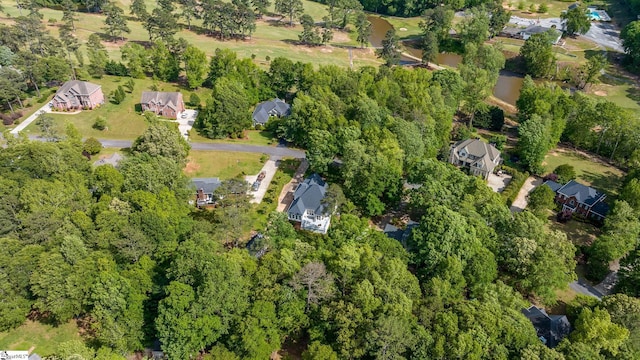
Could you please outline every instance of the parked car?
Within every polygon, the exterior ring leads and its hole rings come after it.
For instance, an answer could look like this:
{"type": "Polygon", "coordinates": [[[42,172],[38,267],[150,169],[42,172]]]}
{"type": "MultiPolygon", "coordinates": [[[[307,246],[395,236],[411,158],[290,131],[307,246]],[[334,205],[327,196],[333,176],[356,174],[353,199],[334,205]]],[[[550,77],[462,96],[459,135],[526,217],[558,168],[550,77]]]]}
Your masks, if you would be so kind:
{"type": "Polygon", "coordinates": [[[255,181],[252,185],[252,191],[257,191],[259,188],[261,182],[259,181],[255,181]]]}

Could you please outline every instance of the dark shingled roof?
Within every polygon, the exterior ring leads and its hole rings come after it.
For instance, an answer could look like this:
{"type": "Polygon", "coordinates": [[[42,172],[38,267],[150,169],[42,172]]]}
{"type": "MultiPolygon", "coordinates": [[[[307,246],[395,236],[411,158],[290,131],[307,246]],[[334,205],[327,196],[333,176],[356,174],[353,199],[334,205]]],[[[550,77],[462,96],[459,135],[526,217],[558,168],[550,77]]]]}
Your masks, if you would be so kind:
{"type": "Polygon", "coordinates": [[[538,308],[534,305],[529,308],[521,311],[532,323],[536,331],[538,336],[548,347],[553,348],[558,345],[561,340],[571,332],[571,326],[566,316],[564,315],[548,315],[544,309],[538,308]]]}
{"type": "Polygon", "coordinates": [[[568,197],[575,197],[578,202],[586,204],[590,206],[596,203],[602,199],[605,195],[592,188],[577,182],[575,180],[571,180],[566,184],[556,191],[568,197]]]}
{"type": "Polygon", "coordinates": [[[194,178],[190,180],[197,190],[202,189],[205,194],[213,194],[217,188],[222,184],[219,178],[194,178]]]}
{"type": "Polygon", "coordinates": [[[592,212],[602,216],[603,217],[604,217],[608,214],[609,210],[609,206],[607,203],[603,202],[598,202],[598,203],[594,205],[591,209],[592,212]]]}
{"type": "Polygon", "coordinates": [[[265,124],[269,120],[270,116],[276,116],[281,117],[290,115],[291,111],[290,109],[290,105],[281,100],[277,98],[276,99],[259,103],[256,107],[253,113],[253,119],[255,123],[260,124],[265,124]]]}
{"type": "Polygon", "coordinates": [[[322,214],[326,208],[322,201],[325,197],[327,189],[327,185],[318,174],[313,174],[306,179],[299,185],[294,193],[294,199],[289,208],[288,213],[296,215],[303,215],[306,210],[312,210],[316,214],[322,214]]]}
{"type": "Polygon", "coordinates": [[[151,103],[165,105],[177,111],[177,106],[180,101],[180,92],[158,92],[152,91],[150,92],[142,92],[141,104],[149,104],[151,103]]]}
{"type": "Polygon", "coordinates": [[[579,3],[575,3],[568,6],[569,11],[570,10],[571,10],[580,6],[580,4],[579,3]]]}
{"type": "Polygon", "coordinates": [[[548,180],[544,182],[543,185],[546,185],[551,188],[551,189],[554,193],[558,191],[563,185],[551,180],[548,180]]]}

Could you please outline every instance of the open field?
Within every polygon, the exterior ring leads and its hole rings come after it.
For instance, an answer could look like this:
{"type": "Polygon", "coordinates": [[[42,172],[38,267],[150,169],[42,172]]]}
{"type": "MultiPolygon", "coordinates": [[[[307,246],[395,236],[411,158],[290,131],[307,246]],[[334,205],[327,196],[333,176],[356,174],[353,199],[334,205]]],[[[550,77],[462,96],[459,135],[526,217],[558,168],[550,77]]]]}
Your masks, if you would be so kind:
{"type": "Polygon", "coordinates": [[[561,148],[558,148],[547,154],[543,163],[545,167],[545,173],[551,172],[558,166],[564,164],[571,164],[576,170],[577,180],[613,196],[617,194],[618,188],[625,173],[619,169],[601,162],[590,159],[576,152],[561,148]]]}
{"type": "MultiPolygon", "coordinates": [[[[561,13],[567,9],[574,1],[561,1],[553,0],[549,1],[541,0],[509,0],[502,2],[504,8],[511,11],[516,16],[528,18],[537,18],[541,17],[545,18],[552,17],[559,17],[561,13]],[[538,6],[543,3],[547,5],[548,11],[543,14],[537,12],[538,6]],[[529,11],[532,4],[535,6],[536,11],[532,12],[529,11]],[[522,5],[522,10],[519,10],[519,5],[522,5]]],[[[605,6],[603,1],[588,2],[588,6],[598,6],[603,7],[605,6]]]]}
{"type": "MultiPolygon", "coordinates": [[[[291,28],[284,26],[284,22],[277,21],[280,16],[274,18],[266,17],[256,23],[256,30],[251,39],[243,41],[237,40],[220,41],[215,38],[201,33],[198,20],[192,23],[192,31],[186,30],[186,24],[182,24],[184,28],[176,34],[176,38],[182,37],[195,46],[203,50],[209,55],[213,55],[216,48],[230,49],[238,53],[239,58],[248,58],[254,55],[257,63],[263,66],[268,66],[267,55],[272,59],[279,56],[285,56],[294,61],[310,62],[316,65],[337,65],[346,67],[350,64],[348,47],[354,47],[358,45],[352,36],[343,32],[335,31],[334,39],[329,46],[309,47],[295,45],[302,28],[299,24],[291,28]]],[[[104,16],[100,14],[93,14],[83,13],[76,25],[77,29],[76,35],[83,43],[93,33],[103,34],[104,16]]],[[[376,65],[381,63],[371,49],[353,49],[353,62],[355,67],[370,65],[376,65]]],[[[61,11],[44,8],[40,10],[44,17],[43,23],[47,24],[47,29],[56,35],[62,16],[61,11]],[[54,19],[58,22],[54,24],[48,23],[48,19],[54,19]]],[[[127,41],[148,42],[148,34],[141,23],[129,18],[128,25],[132,32],[126,36],[127,41]]],[[[326,7],[320,3],[303,0],[305,11],[314,17],[317,22],[326,14],[326,7]]],[[[120,49],[122,42],[113,43],[105,42],[110,57],[115,60],[120,60],[120,49]]],[[[15,2],[8,0],[0,0],[6,11],[12,18],[20,15],[15,2]]],[[[130,1],[124,0],[121,5],[127,15],[130,1]]],[[[10,18],[0,18],[0,23],[11,23],[10,18]]],[[[148,1],[148,8],[153,8],[152,1],[148,1]]]]}
{"type": "Polygon", "coordinates": [[[245,137],[241,139],[211,139],[201,136],[195,129],[190,132],[189,141],[193,142],[214,143],[231,143],[251,145],[273,146],[277,144],[277,141],[270,132],[262,130],[245,130],[245,137]]]}
{"type": "Polygon", "coordinates": [[[218,177],[223,180],[245,175],[257,174],[263,166],[261,159],[263,155],[254,153],[213,151],[203,151],[191,150],[188,159],[188,163],[184,170],[185,174],[189,177],[218,177]]]}
{"type": "Polygon", "coordinates": [[[75,322],[71,321],[56,327],[28,320],[22,326],[7,332],[0,332],[0,349],[5,350],[28,350],[33,347],[33,351],[42,356],[48,356],[53,354],[56,350],[58,345],[63,342],[73,340],[82,340],[78,333],[78,329],[75,322]]]}

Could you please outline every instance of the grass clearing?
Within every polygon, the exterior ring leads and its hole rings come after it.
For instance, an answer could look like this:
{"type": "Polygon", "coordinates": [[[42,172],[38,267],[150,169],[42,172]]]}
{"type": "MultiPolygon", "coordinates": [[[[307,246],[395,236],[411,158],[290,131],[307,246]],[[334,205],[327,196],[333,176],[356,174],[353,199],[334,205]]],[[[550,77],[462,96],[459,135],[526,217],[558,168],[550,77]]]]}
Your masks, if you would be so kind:
{"type": "Polygon", "coordinates": [[[270,132],[263,130],[245,130],[245,137],[241,139],[210,139],[203,136],[199,134],[196,130],[191,130],[189,137],[189,141],[193,142],[212,143],[230,143],[252,145],[271,146],[275,146],[277,143],[277,141],[270,132]]]}
{"type": "Polygon", "coordinates": [[[183,172],[190,178],[201,177],[218,177],[223,180],[230,179],[240,176],[257,174],[263,166],[263,160],[264,155],[254,153],[236,152],[191,150],[189,154],[188,162],[183,172]]]}
{"type": "Polygon", "coordinates": [[[556,222],[555,212],[549,217],[548,225],[551,230],[556,230],[564,232],[569,240],[577,247],[586,246],[590,246],[601,233],[601,230],[592,224],[575,220],[571,220],[564,223],[556,222]]]}
{"type": "Polygon", "coordinates": [[[558,148],[548,153],[543,163],[545,169],[545,173],[549,173],[554,170],[557,166],[564,164],[571,164],[576,170],[577,180],[604,192],[610,196],[616,196],[618,188],[624,176],[624,172],[617,168],[589,158],[577,152],[562,148],[558,148]]]}
{"type": "Polygon", "coordinates": [[[81,340],[76,323],[71,321],[58,327],[28,320],[24,324],[17,328],[6,332],[0,332],[0,349],[7,350],[28,350],[33,347],[33,351],[44,357],[52,355],[56,351],[59,344],[66,341],[77,340],[81,340]]]}

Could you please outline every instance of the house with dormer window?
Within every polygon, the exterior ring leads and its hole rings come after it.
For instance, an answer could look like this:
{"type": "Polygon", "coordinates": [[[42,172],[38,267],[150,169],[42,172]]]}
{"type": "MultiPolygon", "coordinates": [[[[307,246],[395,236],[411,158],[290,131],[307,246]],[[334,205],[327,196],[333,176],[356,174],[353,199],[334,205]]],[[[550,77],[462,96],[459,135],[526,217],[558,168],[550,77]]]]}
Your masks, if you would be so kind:
{"type": "Polygon", "coordinates": [[[331,209],[327,209],[324,200],[326,196],[328,187],[325,181],[317,174],[313,174],[302,182],[295,190],[292,201],[287,211],[288,219],[298,225],[300,229],[325,234],[330,226],[331,209]]]}
{"type": "Polygon", "coordinates": [[[553,181],[549,180],[543,184],[550,187],[556,194],[555,201],[562,206],[562,212],[569,214],[577,214],[585,218],[600,222],[604,220],[609,210],[609,206],[604,201],[606,198],[606,194],[602,193],[595,189],[573,180],[563,185],[553,181]]]}
{"type": "Polygon", "coordinates": [[[449,161],[452,165],[468,168],[471,175],[481,176],[485,181],[488,177],[501,162],[501,153],[492,145],[484,142],[478,139],[467,139],[456,143],[451,147],[449,161]]]}
{"type": "Polygon", "coordinates": [[[179,114],[185,110],[185,107],[182,94],[179,92],[164,92],[151,91],[147,92],[142,92],[141,107],[142,111],[150,111],[161,116],[173,119],[177,119],[179,114]]]}

